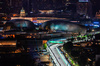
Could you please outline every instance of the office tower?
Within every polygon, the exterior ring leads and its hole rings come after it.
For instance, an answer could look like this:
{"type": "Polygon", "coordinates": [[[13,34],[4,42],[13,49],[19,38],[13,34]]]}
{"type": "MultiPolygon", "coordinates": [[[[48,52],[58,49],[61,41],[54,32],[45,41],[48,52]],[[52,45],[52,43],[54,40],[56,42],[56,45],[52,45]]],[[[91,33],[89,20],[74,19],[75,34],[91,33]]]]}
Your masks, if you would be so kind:
{"type": "Polygon", "coordinates": [[[70,12],[76,13],[76,6],[77,0],[66,0],[66,4],[65,5],[67,10],[72,11],[70,12]]]}
{"type": "Polygon", "coordinates": [[[79,2],[77,4],[77,13],[81,15],[83,15],[87,18],[93,17],[92,16],[92,4],[90,0],[79,0],[79,2]]]}
{"type": "Polygon", "coordinates": [[[30,11],[33,9],[34,10],[52,10],[65,6],[66,0],[24,0],[23,3],[23,5],[26,12],[27,10],[30,11]]]}
{"type": "Polygon", "coordinates": [[[9,11],[9,5],[7,0],[0,0],[0,13],[8,13],[9,11]]]}
{"type": "Polygon", "coordinates": [[[10,12],[13,13],[19,13],[21,9],[23,4],[22,0],[9,0],[10,12]]]}
{"type": "MultiPolygon", "coordinates": [[[[22,3],[23,1],[23,5],[22,5],[26,12],[29,13],[32,9],[32,5],[35,3],[32,3],[32,0],[23,0],[22,3]]],[[[35,0],[33,0],[33,1],[34,1],[35,0]]],[[[38,5],[39,5],[39,4],[38,3],[38,5]]],[[[36,7],[36,6],[35,5],[35,7],[36,7]]]]}

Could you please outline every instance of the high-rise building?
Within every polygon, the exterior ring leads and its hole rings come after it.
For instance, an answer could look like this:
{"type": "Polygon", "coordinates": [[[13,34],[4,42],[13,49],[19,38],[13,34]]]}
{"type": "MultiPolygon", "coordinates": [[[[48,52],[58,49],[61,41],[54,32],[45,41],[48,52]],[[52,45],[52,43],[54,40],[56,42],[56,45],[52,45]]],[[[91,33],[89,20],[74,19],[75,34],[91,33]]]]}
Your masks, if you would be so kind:
{"type": "Polygon", "coordinates": [[[9,11],[9,5],[7,0],[0,0],[0,13],[8,13],[9,11]]]}
{"type": "Polygon", "coordinates": [[[22,0],[9,0],[9,4],[11,13],[20,13],[20,11],[22,7],[22,4],[23,6],[22,0]]]}
{"type": "MultiPolygon", "coordinates": [[[[22,5],[26,12],[29,13],[32,9],[32,5],[36,3],[37,2],[32,3],[32,0],[23,0],[22,3],[23,1],[23,5],[22,5]]],[[[35,7],[36,9],[36,4],[35,7]]],[[[38,3],[38,5],[39,5],[39,4],[38,3]]]]}
{"type": "Polygon", "coordinates": [[[76,11],[76,6],[77,0],[66,0],[66,5],[65,3],[66,9],[67,10],[74,13],[75,15],[76,11]]]}
{"type": "Polygon", "coordinates": [[[93,17],[92,16],[92,4],[90,0],[79,0],[79,2],[77,4],[77,13],[86,17],[87,18],[93,17]]]}
{"type": "Polygon", "coordinates": [[[35,10],[54,10],[61,7],[65,6],[66,2],[66,0],[23,0],[23,6],[26,12],[30,12],[32,9],[35,10]]]}
{"type": "Polygon", "coordinates": [[[22,7],[22,3],[23,5],[22,0],[0,0],[0,12],[7,13],[19,13],[22,7]]]}

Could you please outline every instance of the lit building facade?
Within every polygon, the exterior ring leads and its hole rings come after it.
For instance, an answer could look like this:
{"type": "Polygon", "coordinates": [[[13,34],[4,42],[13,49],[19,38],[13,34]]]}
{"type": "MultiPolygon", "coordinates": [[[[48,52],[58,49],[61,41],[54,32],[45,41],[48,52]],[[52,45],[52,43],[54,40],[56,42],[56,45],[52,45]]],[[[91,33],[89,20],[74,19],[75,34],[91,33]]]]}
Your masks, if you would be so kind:
{"type": "Polygon", "coordinates": [[[20,16],[23,17],[27,16],[26,15],[25,10],[22,8],[20,12],[20,16]]]}
{"type": "Polygon", "coordinates": [[[77,4],[77,12],[79,15],[83,15],[85,18],[89,18],[92,17],[92,2],[91,4],[90,0],[79,0],[79,2],[77,4]]]}
{"type": "Polygon", "coordinates": [[[25,9],[25,11],[29,13],[32,9],[35,10],[54,10],[61,7],[65,6],[66,2],[66,0],[23,0],[23,6],[25,9]]]}
{"type": "Polygon", "coordinates": [[[79,33],[85,34],[86,32],[86,28],[83,26],[79,25],[75,23],[69,22],[71,21],[59,20],[50,20],[52,21],[48,21],[44,23],[43,23],[41,27],[46,30],[49,30],[53,32],[60,32],[58,31],[62,32],[60,31],[64,32],[62,31],[66,32],[79,33]]]}
{"type": "Polygon", "coordinates": [[[19,31],[34,31],[35,30],[35,26],[34,23],[31,22],[31,21],[23,19],[14,19],[16,20],[11,20],[7,22],[6,23],[3,30],[6,31],[16,31],[14,32],[19,31]]]}
{"type": "Polygon", "coordinates": [[[63,19],[65,20],[67,18],[62,18],[50,17],[11,17],[11,20],[16,19],[25,19],[30,21],[34,23],[43,23],[50,20],[63,19]]]}
{"type": "Polygon", "coordinates": [[[38,11],[42,13],[39,14],[53,14],[54,12],[54,10],[40,10],[38,11]]]}
{"type": "Polygon", "coordinates": [[[67,0],[32,0],[32,4],[33,2],[32,8],[36,9],[36,8],[40,10],[41,9],[46,10],[47,9],[52,10],[50,9],[55,9],[61,7],[63,7],[65,5],[66,1],[67,0]],[[39,5],[38,6],[38,4],[39,4],[39,5]]]}
{"type": "Polygon", "coordinates": [[[7,40],[1,40],[0,43],[0,53],[4,52],[2,53],[7,52],[15,51],[17,46],[17,41],[15,40],[9,40],[11,41],[7,40]]]}
{"type": "Polygon", "coordinates": [[[100,19],[100,9],[99,12],[96,12],[95,18],[100,19]]]}

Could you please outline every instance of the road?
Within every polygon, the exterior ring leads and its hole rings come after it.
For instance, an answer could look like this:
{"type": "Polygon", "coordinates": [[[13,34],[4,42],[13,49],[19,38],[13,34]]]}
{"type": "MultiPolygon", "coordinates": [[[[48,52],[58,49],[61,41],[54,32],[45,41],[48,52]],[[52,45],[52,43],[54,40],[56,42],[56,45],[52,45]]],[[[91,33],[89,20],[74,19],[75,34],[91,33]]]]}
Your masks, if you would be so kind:
{"type": "Polygon", "coordinates": [[[66,59],[64,55],[59,51],[57,47],[61,45],[60,44],[57,44],[50,46],[50,50],[51,48],[52,52],[54,55],[56,59],[56,60],[59,64],[59,66],[71,66],[67,60],[66,59]]]}
{"type": "MultiPolygon", "coordinates": [[[[49,43],[48,44],[48,45],[50,49],[51,53],[53,57],[54,62],[58,65],[56,66],[72,66],[70,64],[65,57],[59,50],[60,49],[56,48],[62,44],[53,44],[53,45],[49,43]]],[[[55,40],[53,39],[49,41],[57,41],[62,40],[66,40],[66,38],[62,38],[64,39],[56,39],[55,40]]],[[[84,42],[86,40],[82,40],[78,41],[74,41],[77,43],[78,42],[84,42]]],[[[99,32],[100,32],[99,30],[98,32],[88,33],[89,34],[95,34],[99,32]]]]}

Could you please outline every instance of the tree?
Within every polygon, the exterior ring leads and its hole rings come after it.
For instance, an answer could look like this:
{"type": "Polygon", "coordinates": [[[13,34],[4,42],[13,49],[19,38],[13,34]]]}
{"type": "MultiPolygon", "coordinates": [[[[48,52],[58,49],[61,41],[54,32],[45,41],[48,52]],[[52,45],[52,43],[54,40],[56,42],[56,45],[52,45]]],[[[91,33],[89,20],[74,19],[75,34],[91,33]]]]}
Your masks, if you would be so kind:
{"type": "Polygon", "coordinates": [[[73,48],[73,43],[72,42],[68,42],[64,44],[63,47],[67,52],[71,52],[71,51],[73,48]]]}
{"type": "Polygon", "coordinates": [[[80,50],[79,49],[77,50],[73,50],[71,51],[71,55],[74,57],[78,57],[80,54],[80,50]]]}
{"type": "Polygon", "coordinates": [[[80,66],[84,66],[87,65],[88,61],[86,60],[88,59],[86,55],[87,54],[82,54],[81,56],[80,54],[79,61],[78,62],[80,66]]]}
{"type": "Polygon", "coordinates": [[[66,40],[71,41],[72,42],[76,39],[72,37],[66,40]]]}
{"type": "Polygon", "coordinates": [[[47,47],[47,44],[46,43],[43,45],[44,49],[48,48],[47,47]]]}

